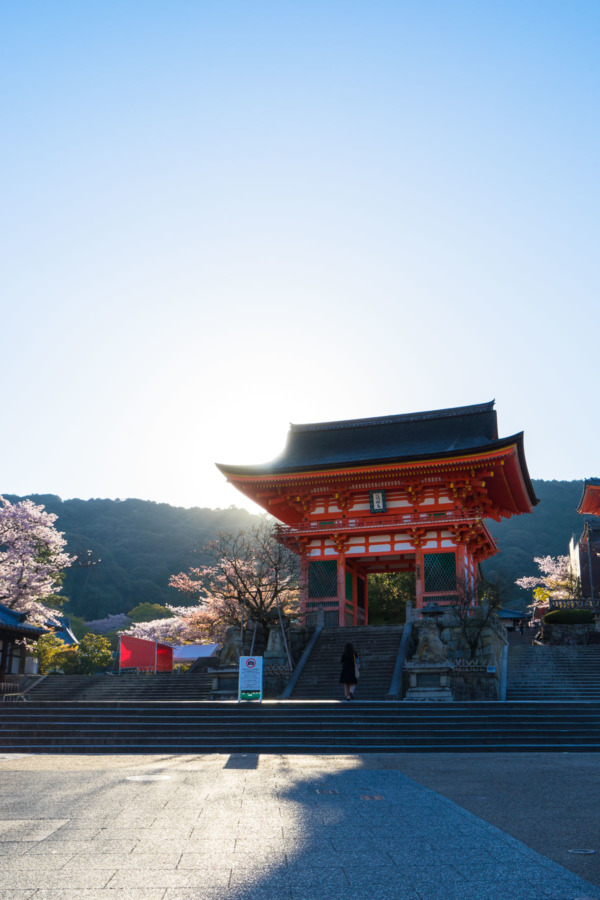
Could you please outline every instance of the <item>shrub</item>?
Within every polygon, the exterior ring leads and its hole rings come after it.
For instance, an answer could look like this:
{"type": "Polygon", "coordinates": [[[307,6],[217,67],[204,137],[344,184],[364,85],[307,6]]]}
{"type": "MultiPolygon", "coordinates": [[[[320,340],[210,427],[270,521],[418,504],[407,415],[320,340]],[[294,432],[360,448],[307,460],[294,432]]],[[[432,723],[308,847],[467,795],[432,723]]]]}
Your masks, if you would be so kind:
{"type": "Polygon", "coordinates": [[[173,617],[173,613],[163,605],[145,602],[138,605],[128,613],[133,623],[141,623],[160,619],[173,617]]]}
{"type": "Polygon", "coordinates": [[[561,609],[559,608],[546,613],[543,620],[546,624],[566,625],[577,624],[592,624],[596,621],[592,610],[575,608],[573,609],[567,608],[561,609]]]}
{"type": "Polygon", "coordinates": [[[68,646],[54,634],[43,635],[37,642],[36,654],[39,662],[39,669],[41,674],[46,674],[53,671],[59,671],[65,674],[90,674],[107,669],[113,660],[109,642],[105,637],[87,633],[77,646],[68,646]]]}

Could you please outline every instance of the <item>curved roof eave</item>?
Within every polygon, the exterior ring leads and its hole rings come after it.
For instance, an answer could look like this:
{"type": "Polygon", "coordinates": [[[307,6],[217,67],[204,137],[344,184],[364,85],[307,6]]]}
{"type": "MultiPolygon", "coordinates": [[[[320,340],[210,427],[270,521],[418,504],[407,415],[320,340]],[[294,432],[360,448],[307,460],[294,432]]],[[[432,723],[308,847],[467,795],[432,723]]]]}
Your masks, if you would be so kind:
{"type": "Polygon", "coordinates": [[[356,469],[374,466],[412,463],[417,464],[435,460],[446,460],[468,456],[485,455],[516,444],[521,472],[531,506],[539,504],[528,471],[524,451],[524,433],[520,433],[479,446],[419,455],[376,458],[365,461],[350,460],[300,466],[277,466],[277,460],[267,464],[244,466],[233,466],[217,463],[217,468],[227,477],[257,477],[287,475],[298,473],[336,471],[340,469],[356,469]]]}
{"type": "Polygon", "coordinates": [[[595,477],[584,480],[584,482],[581,499],[580,500],[576,511],[580,514],[587,514],[582,509],[584,502],[586,498],[588,487],[600,487],[600,479],[595,477]]]}

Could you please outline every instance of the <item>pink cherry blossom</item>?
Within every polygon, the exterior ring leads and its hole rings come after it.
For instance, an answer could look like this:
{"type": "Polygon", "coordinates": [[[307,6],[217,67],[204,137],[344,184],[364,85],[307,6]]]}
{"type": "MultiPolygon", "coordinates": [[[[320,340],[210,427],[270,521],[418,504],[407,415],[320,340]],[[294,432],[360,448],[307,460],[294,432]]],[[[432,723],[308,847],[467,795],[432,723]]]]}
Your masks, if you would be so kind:
{"type": "Polygon", "coordinates": [[[548,556],[533,558],[541,573],[537,576],[525,576],[516,580],[516,584],[520,587],[527,590],[533,590],[533,598],[530,608],[535,608],[546,605],[550,598],[561,599],[570,599],[576,594],[576,581],[571,570],[569,556],[548,556]]]}
{"type": "Polygon", "coordinates": [[[76,560],[65,551],[66,543],[64,535],[55,528],[56,515],[46,512],[42,505],[37,505],[29,500],[23,500],[15,504],[0,496],[0,603],[18,612],[26,612],[31,624],[41,624],[48,620],[53,621],[57,611],[50,606],[56,601],[60,589],[62,572],[76,560]]]}
{"type": "Polygon", "coordinates": [[[280,610],[285,615],[296,615],[298,606],[298,558],[278,541],[271,525],[263,523],[247,531],[219,534],[216,540],[203,549],[213,564],[189,569],[171,577],[170,585],[197,602],[195,606],[171,608],[175,618],[158,620],[133,626],[126,634],[174,643],[223,642],[228,626],[247,627],[252,623],[258,624],[265,632],[280,610]]]}

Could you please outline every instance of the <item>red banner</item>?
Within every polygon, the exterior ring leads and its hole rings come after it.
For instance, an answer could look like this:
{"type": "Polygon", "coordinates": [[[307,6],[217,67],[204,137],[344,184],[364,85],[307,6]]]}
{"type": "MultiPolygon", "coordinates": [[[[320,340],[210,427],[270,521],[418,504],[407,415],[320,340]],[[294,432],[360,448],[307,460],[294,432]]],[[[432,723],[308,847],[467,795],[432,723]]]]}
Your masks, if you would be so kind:
{"type": "Polygon", "coordinates": [[[166,672],[171,672],[173,665],[173,649],[170,645],[124,635],[120,639],[120,668],[132,668],[166,672]]]}
{"type": "Polygon", "coordinates": [[[167,644],[157,643],[157,658],[156,671],[165,672],[171,672],[173,668],[173,647],[167,644]]]}

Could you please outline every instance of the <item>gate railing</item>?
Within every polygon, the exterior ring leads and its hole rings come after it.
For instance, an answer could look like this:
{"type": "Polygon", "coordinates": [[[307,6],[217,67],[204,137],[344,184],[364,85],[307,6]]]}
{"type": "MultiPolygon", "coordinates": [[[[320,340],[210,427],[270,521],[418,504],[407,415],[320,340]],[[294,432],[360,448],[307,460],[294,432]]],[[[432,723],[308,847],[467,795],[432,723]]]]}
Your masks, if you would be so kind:
{"type": "Polygon", "coordinates": [[[277,536],[283,538],[300,534],[325,532],[325,533],[362,530],[387,529],[395,527],[429,526],[436,527],[453,524],[470,523],[482,518],[483,513],[475,510],[466,513],[456,510],[450,510],[442,513],[410,513],[378,517],[370,516],[359,516],[322,520],[313,520],[305,522],[299,522],[292,526],[277,524],[276,529],[277,536]]]}
{"type": "Polygon", "coordinates": [[[600,598],[560,599],[550,597],[549,604],[550,609],[589,609],[593,611],[597,614],[600,614],[600,598]]]}

